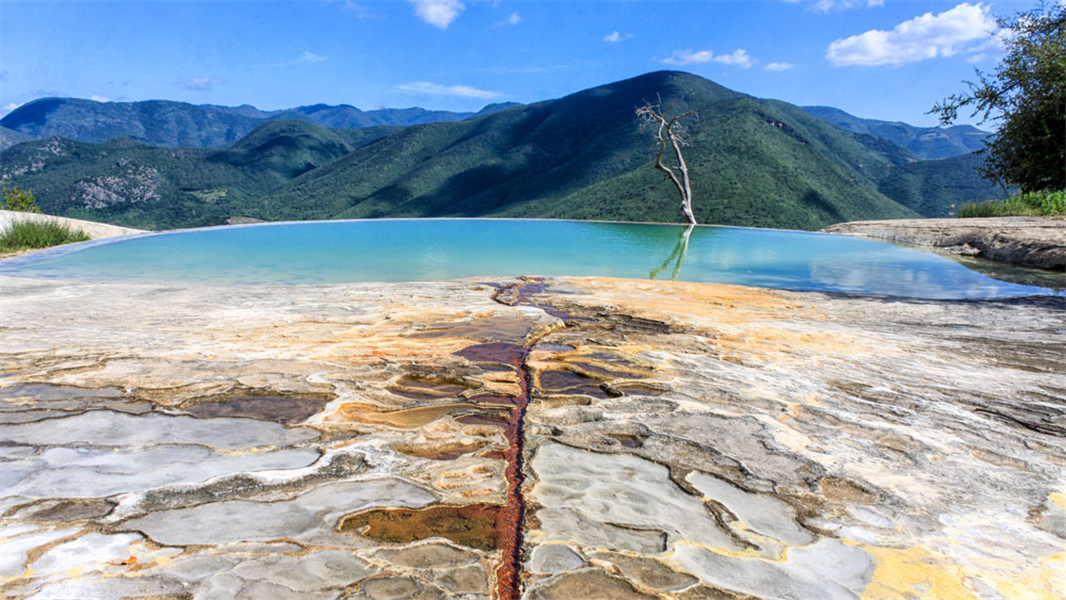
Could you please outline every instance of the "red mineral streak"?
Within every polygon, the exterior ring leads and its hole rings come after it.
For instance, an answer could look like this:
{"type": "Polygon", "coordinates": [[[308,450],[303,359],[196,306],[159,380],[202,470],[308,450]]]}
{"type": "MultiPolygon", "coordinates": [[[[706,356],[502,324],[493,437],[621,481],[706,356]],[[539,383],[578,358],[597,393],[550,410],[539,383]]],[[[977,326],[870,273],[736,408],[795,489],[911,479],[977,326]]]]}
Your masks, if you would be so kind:
{"type": "MultiPolygon", "coordinates": [[[[502,553],[502,563],[496,574],[498,600],[518,600],[521,594],[521,556],[525,511],[525,502],[522,490],[524,479],[523,465],[524,459],[524,417],[531,398],[532,378],[527,362],[531,347],[535,346],[545,334],[525,339],[525,345],[509,344],[496,342],[469,347],[459,353],[474,362],[504,363],[514,368],[520,388],[520,394],[513,398],[514,406],[504,429],[505,436],[509,443],[502,457],[506,462],[505,475],[508,485],[506,503],[497,516],[498,546],[502,553]]],[[[549,284],[533,278],[524,278],[519,283],[498,287],[492,297],[494,301],[510,306],[521,305],[535,306],[564,321],[569,319],[568,315],[549,306],[535,303],[530,296],[548,292],[549,284]]]]}
{"type": "Polygon", "coordinates": [[[510,412],[510,417],[504,429],[505,436],[509,442],[508,447],[503,453],[506,463],[505,476],[508,483],[507,502],[496,519],[499,528],[498,545],[502,552],[503,560],[497,572],[497,597],[501,600],[517,600],[520,596],[521,551],[523,537],[523,525],[525,514],[525,502],[521,487],[524,481],[523,464],[523,434],[524,418],[530,398],[531,378],[526,361],[530,349],[522,347],[522,352],[512,354],[510,362],[518,374],[520,393],[514,400],[515,406],[510,412]]]}

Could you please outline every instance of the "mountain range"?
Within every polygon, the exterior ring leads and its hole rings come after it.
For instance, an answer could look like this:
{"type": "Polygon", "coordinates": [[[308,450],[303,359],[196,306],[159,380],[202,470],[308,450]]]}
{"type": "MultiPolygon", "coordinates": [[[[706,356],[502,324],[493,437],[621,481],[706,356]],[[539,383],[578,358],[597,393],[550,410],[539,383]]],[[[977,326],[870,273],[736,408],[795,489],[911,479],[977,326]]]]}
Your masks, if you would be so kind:
{"type": "Polygon", "coordinates": [[[956,125],[948,127],[917,127],[901,122],[891,122],[857,117],[837,108],[822,106],[805,106],[804,109],[827,122],[854,133],[867,134],[889,140],[925,159],[934,159],[947,158],[974,152],[983,148],[990,134],[970,125],[956,125]]]}
{"type": "MultiPolygon", "coordinates": [[[[382,217],[474,216],[567,218],[675,222],[679,217],[674,191],[652,167],[655,146],[650,132],[641,130],[634,108],[657,97],[671,114],[692,110],[700,117],[687,121],[686,159],[692,172],[696,215],[700,222],[813,230],[845,220],[949,215],[959,202],[1004,196],[974,172],[980,159],[969,153],[932,161],[887,138],[836,126],[795,105],[747,96],[688,73],[661,71],[579,92],[563,98],[526,105],[488,108],[478,116],[414,125],[377,125],[360,129],[324,127],[307,118],[260,118],[258,126],[225,149],[159,147],[125,137],[94,144],[57,137],[18,144],[0,154],[0,179],[33,190],[45,212],[154,229],[219,224],[236,217],[271,220],[382,217]]],[[[338,107],[303,107],[302,115],[347,122],[338,107]]],[[[259,118],[250,106],[211,113],[217,125],[229,117],[259,118]]]]}
{"type": "Polygon", "coordinates": [[[152,145],[197,148],[223,148],[235,143],[267,120],[282,119],[305,120],[331,128],[359,128],[384,125],[406,126],[436,122],[458,121],[518,106],[517,102],[489,104],[477,113],[461,113],[413,108],[363,111],[350,105],[331,105],[319,104],[275,111],[263,111],[251,105],[232,107],[157,100],[130,102],[100,102],[82,99],[48,97],[26,103],[0,119],[4,132],[1,149],[7,147],[8,130],[35,140],[58,136],[89,143],[101,143],[120,137],[127,137],[152,145]]]}

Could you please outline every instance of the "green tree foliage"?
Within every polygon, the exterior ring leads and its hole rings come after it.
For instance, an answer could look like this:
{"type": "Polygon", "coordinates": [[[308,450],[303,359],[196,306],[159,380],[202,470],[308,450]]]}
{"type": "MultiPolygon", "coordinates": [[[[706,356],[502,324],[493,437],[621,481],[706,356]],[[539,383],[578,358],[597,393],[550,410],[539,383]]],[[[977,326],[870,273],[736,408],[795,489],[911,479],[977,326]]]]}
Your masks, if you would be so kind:
{"type": "Polygon", "coordinates": [[[935,105],[931,112],[939,114],[942,124],[947,125],[955,120],[960,109],[969,107],[985,121],[999,122],[998,136],[985,148],[986,162],[981,171],[991,179],[1020,186],[1024,192],[1066,189],[1066,27],[1066,6],[1059,2],[1041,3],[1038,8],[999,20],[1006,49],[1002,62],[991,75],[977,71],[978,82],[966,82],[970,92],[954,95],[935,105]]]}
{"type": "Polygon", "coordinates": [[[24,190],[17,186],[3,189],[3,197],[4,205],[7,210],[22,212],[39,213],[42,212],[37,205],[33,192],[29,190],[24,190]]]}

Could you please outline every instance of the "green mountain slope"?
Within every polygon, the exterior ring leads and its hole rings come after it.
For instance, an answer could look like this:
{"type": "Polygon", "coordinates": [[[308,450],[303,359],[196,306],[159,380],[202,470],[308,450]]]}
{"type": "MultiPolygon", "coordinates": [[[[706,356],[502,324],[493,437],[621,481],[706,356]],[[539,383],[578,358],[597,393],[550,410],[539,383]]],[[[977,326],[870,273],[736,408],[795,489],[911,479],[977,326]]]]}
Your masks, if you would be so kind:
{"type": "Polygon", "coordinates": [[[21,144],[0,153],[0,179],[33,190],[43,212],[150,229],[199,226],[220,224],[234,216],[248,216],[241,210],[299,174],[304,173],[396,131],[398,127],[376,127],[357,130],[332,130],[304,121],[268,121],[228,150],[153,147],[124,137],[101,144],[87,144],[60,137],[21,144]]]}
{"type": "Polygon", "coordinates": [[[867,134],[886,139],[907,149],[924,159],[941,159],[971,153],[984,147],[984,140],[989,137],[989,133],[968,125],[958,125],[947,127],[918,127],[900,122],[891,122],[857,117],[837,108],[822,106],[808,106],[803,109],[836,126],[855,133],[867,134]]]}
{"type": "Polygon", "coordinates": [[[841,220],[917,216],[878,192],[876,184],[890,167],[890,160],[864,146],[854,137],[787,103],[754,99],[687,73],[659,72],[470,121],[413,127],[348,155],[325,168],[308,173],[263,200],[263,210],[270,219],[296,219],[325,214],[346,218],[394,216],[535,216],[676,222],[678,214],[672,189],[651,166],[653,155],[651,133],[641,132],[634,108],[658,95],[675,110],[697,110],[701,118],[689,126],[692,143],[686,155],[692,169],[697,218],[704,222],[814,229],[841,220]]]}
{"type": "Polygon", "coordinates": [[[985,161],[981,156],[972,153],[944,159],[915,162],[894,167],[879,184],[879,191],[897,202],[927,217],[953,217],[962,203],[1007,198],[1010,190],[984,179],[976,169],[985,161]]]}
{"type": "Polygon", "coordinates": [[[333,106],[321,104],[277,111],[263,111],[249,105],[230,107],[157,100],[133,102],[101,102],[71,98],[42,98],[19,107],[0,120],[0,125],[36,140],[59,136],[89,143],[101,143],[119,137],[128,137],[153,145],[194,148],[221,148],[238,141],[268,119],[299,119],[334,128],[360,128],[386,125],[401,126],[446,121],[458,121],[508,108],[514,103],[490,104],[478,113],[461,113],[413,108],[366,111],[347,105],[333,106]]]}
{"type": "Polygon", "coordinates": [[[0,151],[20,143],[33,140],[33,137],[11,129],[0,126],[0,151]]]}

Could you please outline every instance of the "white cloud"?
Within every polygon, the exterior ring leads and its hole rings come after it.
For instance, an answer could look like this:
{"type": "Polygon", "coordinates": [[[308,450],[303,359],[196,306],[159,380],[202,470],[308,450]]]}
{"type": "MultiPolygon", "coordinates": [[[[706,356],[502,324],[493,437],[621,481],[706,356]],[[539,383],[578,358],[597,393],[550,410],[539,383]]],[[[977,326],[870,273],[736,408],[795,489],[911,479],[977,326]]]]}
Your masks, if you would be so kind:
{"type": "Polygon", "coordinates": [[[722,64],[733,65],[743,68],[749,68],[754,65],[754,61],[744,49],[738,49],[731,54],[715,56],[713,60],[722,64]]]}
{"type": "Polygon", "coordinates": [[[997,25],[988,5],[963,3],[951,9],[936,15],[928,13],[899,24],[890,31],[874,30],[832,42],[828,48],[826,58],[835,66],[860,65],[866,66],[883,65],[896,65],[939,57],[949,57],[961,52],[977,52],[984,44],[974,46],[972,42],[985,41],[995,33],[997,25]]]}
{"type": "Polygon", "coordinates": [[[523,21],[522,17],[516,12],[510,14],[506,19],[493,23],[492,28],[498,28],[517,25],[523,21]]]}
{"type": "Polygon", "coordinates": [[[399,85],[395,88],[402,91],[419,94],[430,95],[450,96],[470,98],[491,99],[502,97],[499,93],[461,85],[453,85],[449,86],[422,81],[417,81],[411,83],[399,85]]]}
{"type": "Polygon", "coordinates": [[[878,7],[883,6],[884,0],[819,0],[808,8],[818,12],[829,12],[835,10],[841,10],[862,7],[878,7]]]}
{"type": "Polygon", "coordinates": [[[100,96],[98,95],[93,95],[89,98],[96,102],[109,102],[110,100],[109,98],[100,96]]]}
{"type": "Polygon", "coordinates": [[[276,63],[273,66],[280,67],[294,66],[317,63],[327,60],[327,57],[304,50],[300,56],[292,60],[276,63]]]}
{"type": "Polygon", "coordinates": [[[415,4],[414,11],[416,16],[425,22],[444,30],[454,21],[465,8],[465,5],[459,0],[409,0],[415,4]]]}
{"type": "Polygon", "coordinates": [[[795,64],[784,62],[772,62],[767,64],[763,68],[764,70],[774,72],[779,72],[788,70],[794,68],[795,64]]]}
{"type": "Polygon", "coordinates": [[[684,65],[710,62],[713,57],[713,53],[708,50],[694,52],[690,50],[679,50],[674,52],[671,56],[662,60],[663,64],[684,65]]]}
{"type": "Polygon", "coordinates": [[[618,31],[614,31],[610,34],[609,34],[603,38],[603,41],[611,43],[617,43],[633,37],[633,34],[629,33],[622,34],[618,31]]]}
{"type": "Polygon", "coordinates": [[[1011,36],[1013,32],[1009,29],[1003,28],[998,30],[986,41],[976,46],[967,49],[966,51],[974,53],[966,61],[972,63],[980,62],[991,56],[999,55],[1005,50],[1008,36],[1011,36]]]}
{"type": "Polygon", "coordinates": [[[0,108],[0,117],[5,116],[22,105],[21,103],[10,103],[0,108]]]}
{"type": "Polygon", "coordinates": [[[184,82],[179,81],[179,84],[183,85],[186,89],[194,91],[211,91],[214,85],[223,83],[223,81],[219,79],[211,77],[197,77],[184,82]]]}
{"type": "Polygon", "coordinates": [[[353,13],[357,19],[381,19],[385,17],[382,14],[374,10],[367,6],[354,2],[351,0],[346,0],[342,10],[353,13]]]}
{"type": "Polygon", "coordinates": [[[738,66],[742,68],[750,68],[755,62],[744,49],[738,49],[732,53],[724,55],[716,55],[710,50],[695,51],[687,50],[680,50],[676,51],[669,57],[661,61],[666,64],[679,65],[698,64],[707,63],[712,61],[724,64],[738,66]]]}

